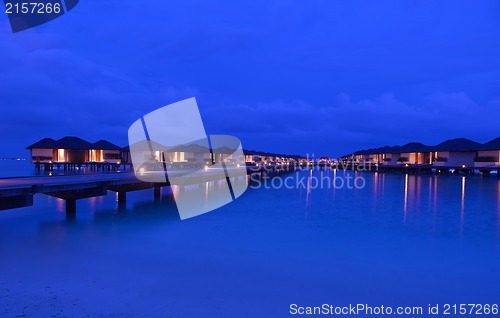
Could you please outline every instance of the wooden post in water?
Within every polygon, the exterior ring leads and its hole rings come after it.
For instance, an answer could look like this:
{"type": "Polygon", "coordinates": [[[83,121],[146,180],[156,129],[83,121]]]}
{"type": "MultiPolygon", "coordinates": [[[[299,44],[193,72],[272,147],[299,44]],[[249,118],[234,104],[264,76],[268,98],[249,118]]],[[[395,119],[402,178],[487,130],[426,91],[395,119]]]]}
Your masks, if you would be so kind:
{"type": "Polygon", "coordinates": [[[120,210],[124,210],[126,207],[126,192],[124,191],[119,191],[118,194],[118,209],[120,210]]]}
{"type": "Polygon", "coordinates": [[[66,214],[76,214],[76,199],[67,199],[65,200],[66,204],[66,214]]]}
{"type": "Polygon", "coordinates": [[[161,187],[156,187],[155,185],[154,190],[154,199],[155,203],[159,201],[161,197],[161,187]]]}
{"type": "Polygon", "coordinates": [[[125,191],[121,191],[119,192],[118,193],[118,202],[121,203],[126,203],[126,193],[125,191]]]}

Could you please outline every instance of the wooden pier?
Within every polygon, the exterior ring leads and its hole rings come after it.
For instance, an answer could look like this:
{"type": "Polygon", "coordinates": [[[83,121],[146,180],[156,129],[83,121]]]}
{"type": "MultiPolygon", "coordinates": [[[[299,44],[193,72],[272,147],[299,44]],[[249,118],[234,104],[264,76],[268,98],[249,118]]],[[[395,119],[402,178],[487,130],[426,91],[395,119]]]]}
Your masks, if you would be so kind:
{"type": "Polygon", "coordinates": [[[84,162],[80,163],[66,162],[34,162],[35,171],[39,172],[43,171],[47,172],[51,172],[56,170],[61,171],[78,171],[82,169],[86,169],[92,172],[99,172],[122,171],[132,171],[132,163],[120,163],[98,162],[84,162]]]}
{"type": "MultiPolygon", "coordinates": [[[[118,205],[124,205],[126,201],[126,192],[148,189],[153,189],[155,199],[160,198],[161,188],[170,185],[168,181],[160,183],[156,182],[145,182],[137,179],[133,172],[110,172],[108,173],[100,173],[69,175],[23,177],[0,179],[0,210],[19,208],[33,205],[33,198],[35,194],[44,194],[65,200],[67,214],[71,215],[76,213],[76,200],[106,195],[108,191],[118,192],[118,205]]],[[[294,171],[295,167],[286,165],[261,165],[259,166],[247,166],[247,175],[256,174],[263,175],[274,175],[294,171]]],[[[220,180],[220,171],[208,172],[204,174],[204,183],[220,180]]],[[[184,175],[190,170],[184,169],[168,172],[169,176],[184,175]]],[[[184,185],[199,184],[199,177],[190,184],[190,179],[186,178],[184,185]]]]}

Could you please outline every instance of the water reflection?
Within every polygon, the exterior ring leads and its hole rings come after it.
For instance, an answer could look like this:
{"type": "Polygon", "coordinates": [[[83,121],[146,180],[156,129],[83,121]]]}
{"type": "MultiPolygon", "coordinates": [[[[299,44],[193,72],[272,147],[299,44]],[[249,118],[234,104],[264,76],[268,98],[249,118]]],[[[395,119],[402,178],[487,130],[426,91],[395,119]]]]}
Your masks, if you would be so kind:
{"type": "Polygon", "coordinates": [[[408,205],[408,194],[409,180],[409,176],[407,173],[405,176],[404,199],[404,220],[406,223],[408,205]]]}
{"type": "Polygon", "coordinates": [[[466,178],[464,175],[462,178],[462,184],[461,201],[461,217],[462,223],[464,219],[465,207],[465,200],[466,182],[466,178]]]}
{"type": "MultiPolygon", "coordinates": [[[[294,205],[301,208],[301,215],[311,216],[334,210],[337,213],[327,213],[333,217],[341,217],[344,212],[354,219],[354,215],[372,218],[385,224],[389,220],[409,228],[418,227],[419,231],[425,227],[433,234],[438,235],[444,231],[465,237],[478,228],[488,228],[500,234],[500,180],[478,176],[434,176],[423,175],[357,172],[339,170],[327,171],[315,171],[309,170],[297,174],[303,181],[298,188],[288,189],[284,187],[279,189],[251,189],[253,201],[246,204],[254,204],[256,208],[270,205],[263,198],[271,195],[272,205],[284,206],[283,213],[287,212],[294,205]],[[334,186],[334,180],[348,178],[363,177],[366,181],[366,186],[360,189],[334,186]],[[321,174],[333,181],[328,188],[320,186],[321,174]]],[[[210,198],[212,192],[223,185],[217,182],[212,182],[205,184],[186,187],[182,190],[179,186],[167,187],[162,188],[160,202],[154,202],[153,189],[130,192],[127,194],[128,208],[117,206],[118,195],[114,192],[109,192],[108,196],[103,196],[78,200],[76,218],[73,223],[109,222],[116,225],[136,214],[141,214],[145,217],[179,220],[173,198],[174,194],[181,196],[191,191],[200,192],[200,200],[207,202],[210,198]]],[[[71,225],[71,219],[66,218],[64,200],[37,194],[34,211],[45,211],[41,218],[45,217],[43,223],[51,222],[59,226],[71,225]]],[[[295,177],[295,174],[285,174],[277,177],[295,177]]],[[[242,178],[242,182],[248,182],[249,178],[242,178]]]]}
{"type": "MultiPolygon", "coordinates": [[[[478,195],[470,196],[469,192],[479,184],[479,180],[483,180],[482,176],[448,176],[400,174],[389,174],[377,172],[367,173],[336,170],[330,172],[314,171],[304,172],[307,181],[304,187],[299,187],[297,191],[299,202],[303,201],[310,214],[312,207],[320,206],[325,198],[319,194],[323,191],[331,191],[331,195],[327,196],[329,206],[339,207],[341,202],[348,198],[352,199],[351,209],[356,212],[358,205],[365,205],[361,202],[367,202],[370,211],[376,214],[385,207],[391,206],[395,192],[402,193],[400,208],[403,215],[402,222],[409,225],[418,224],[424,220],[429,221],[429,229],[436,233],[444,223],[453,223],[457,234],[466,230],[465,215],[468,211],[475,213],[483,210],[476,207],[481,202],[489,202],[489,208],[493,210],[495,218],[498,224],[490,224],[500,229],[500,186],[497,180],[487,179],[480,184],[487,182],[490,188],[494,185],[493,191],[494,197],[488,196],[491,190],[485,190],[477,189],[478,195]],[[340,188],[335,186],[337,178],[345,179],[348,175],[352,178],[363,177],[366,181],[366,187],[360,189],[344,187],[340,188]],[[316,184],[325,175],[332,183],[332,187],[327,189],[316,184]],[[398,180],[402,181],[398,187],[394,182],[398,180]],[[313,191],[319,195],[312,196],[313,191]],[[460,196],[456,197],[459,190],[460,196]]],[[[472,216],[469,222],[472,227],[472,216]]]]}
{"type": "Polygon", "coordinates": [[[497,229],[500,229],[500,180],[497,184],[497,229]]]}
{"type": "Polygon", "coordinates": [[[435,216],[437,213],[437,199],[438,179],[440,179],[436,176],[433,177],[434,181],[434,193],[433,208],[433,212],[435,216]]]}
{"type": "Polygon", "coordinates": [[[309,205],[310,199],[311,193],[312,195],[312,190],[313,174],[313,170],[312,168],[309,172],[309,175],[307,183],[306,196],[306,207],[310,206],[309,205]]]}
{"type": "Polygon", "coordinates": [[[334,169],[333,172],[333,178],[334,182],[333,189],[333,198],[335,199],[336,192],[336,188],[335,184],[337,179],[337,169],[334,169]]]}
{"type": "Polygon", "coordinates": [[[57,207],[57,212],[65,212],[65,202],[64,200],[59,198],[55,198],[57,207]]]}

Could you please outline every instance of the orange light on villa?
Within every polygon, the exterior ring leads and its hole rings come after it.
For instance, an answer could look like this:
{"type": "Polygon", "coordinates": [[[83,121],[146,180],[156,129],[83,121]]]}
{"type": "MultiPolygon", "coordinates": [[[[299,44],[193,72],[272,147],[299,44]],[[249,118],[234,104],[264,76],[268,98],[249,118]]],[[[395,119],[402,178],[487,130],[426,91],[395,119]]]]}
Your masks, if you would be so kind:
{"type": "Polygon", "coordinates": [[[66,161],[65,158],[65,149],[58,149],[58,161],[62,162],[66,161]]]}

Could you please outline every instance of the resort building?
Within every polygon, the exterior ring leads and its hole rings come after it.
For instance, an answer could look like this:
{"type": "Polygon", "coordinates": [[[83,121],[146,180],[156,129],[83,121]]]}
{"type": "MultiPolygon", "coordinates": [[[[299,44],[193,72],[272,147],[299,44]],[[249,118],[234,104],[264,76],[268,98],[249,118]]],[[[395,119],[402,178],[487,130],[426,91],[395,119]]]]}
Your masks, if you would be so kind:
{"type": "Polygon", "coordinates": [[[399,146],[395,146],[391,147],[384,147],[379,151],[381,152],[379,155],[381,160],[378,161],[379,164],[386,165],[398,165],[400,161],[399,160],[401,156],[400,148],[402,148],[399,146]]]}
{"type": "Polygon", "coordinates": [[[429,164],[433,164],[432,148],[421,143],[416,142],[412,142],[405,145],[399,148],[399,157],[396,161],[400,164],[422,165],[429,164]]]}
{"type": "Polygon", "coordinates": [[[346,156],[341,157],[340,160],[345,161],[352,160],[356,163],[368,162],[390,167],[405,166],[417,168],[424,168],[421,166],[455,169],[466,169],[488,167],[496,167],[500,166],[500,137],[484,144],[481,144],[471,140],[462,138],[448,140],[435,146],[429,146],[416,142],[409,143],[403,146],[385,147],[358,151],[346,156]]]}
{"type": "Polygon", "coordinates": [[[266,163],[289,164],[293,164],[302,161],[307,163],[306,158],[296,155],[279,154],[252,150],[244,150],[245,156],[245,162],[253,164],[256,163],[266,163]]]}
{"type": "Polygon", "coordinates": [[[50,138],[45,138],[27,147],[30,151],[33,163],[40,164],[84,164],[88,163],[129,164],[133,162],[161,162],[174,165],[203,166],[207,164],[234,160],[234,162],[260,163],[273,164],[292,164],[306,159],[296,155],[288,155],[244,150],[244,156],[234,157],[235,150],[227,146],[216,148],[211,151],[206,145],[195,143],[173,146],[166,146],[153,141],[141,141],[133,145],[131,153],[129,145],[122,148],[106,140],[102,140],[92,143],[77,137],[65,137],[58,140],[50,138]]]}
{"type": "Polygon", "coordinates": [[[478,150],[480,150],[482,146],[481,144],[464,138],[459,138],[455,139],[451,139],[439,144],[433,148],[434,156],[433,161],[434,159],[433,165],[437,167],[474,167],[475,160],[478,150]]]}
{"type": "Polygon", "coordinates": [[[119,163],[121,159],[120,153],[121,148],[105,140],[101,140],[95,143],[91,143],[80,138],[76,137],[65,137],[58,140],[49,138],[45,138],[27,147],[31,153],[31,158],[34,163],[85,163],[96,162],[119,163]]]}
{"type": "Polygon", "coordinates": [[[477,153],[477,155],[474,160],[475,162],[475,167],[481,168],[491,166],[500,166],[500,137],[493,140],[482,145],[481,149],[477,153]]]}
{"type": "Polygon", "coordinates": [[[180,145],[173,147],[164,146],[152,141],[152,149],[164,149],[162,150],[155,150],[152,157],[149,144],[145,141],[143,145],[134,145],[134,151],[131,155],[129,146],[122,148],[122,159],[124,163],[128,163],[132,162],[131,157],[137,156],[143,159],[148,158],[154,161],[163,162],[170,164],[188,163],[192,166],[226,161],[227,162],[232,160],[240,162],[244,161],[250,164],[261,163],[285,163],[293,164],[301,156],[276,154],[251,150],[244,150],[244,155],[237,158],[233,157],[234,150],[227,147],[214,148],[212,152],[206,147],[198,144],[180,145]]]}
{"type": "Polygon", "coordinates": [[[45,138],[27,147],[30,151],[31,155],[30,155],[32,162],[42,162],[40,163],[56,161],[55,159],[58,156],[57,151],[56,141],[51,138],[45,138]]]}
{"type": "Polygon", "coordinates": [[[397,159],[399,156],[399,152],[398,154],[399,147],[393,147],[385,146],[380,148],[376,148],[373,152],[373,162],[377,164],[395,164],[397,163],[397,159]]]}
{"type": "Polygon", "coordinates": [[[432,156],[431,147],[425,145],[420,143],[412,142],[401,147],[397,146],[391,147],[387,146],[373,149],[372,148],[354,153],[353,159],[359,163],[368,163],[391,166],[392,165],[411,164],[415,165],[432,164],[432,156]]]}
{"type": "Polygon", "coordinates": [[[88,156],[88,162],[99,162],[120,163],[121,161],[121,148],[118,146],[108,141],[104,140],[100,140],[99,142],[93,143],[89,151],[88,156]]]}

